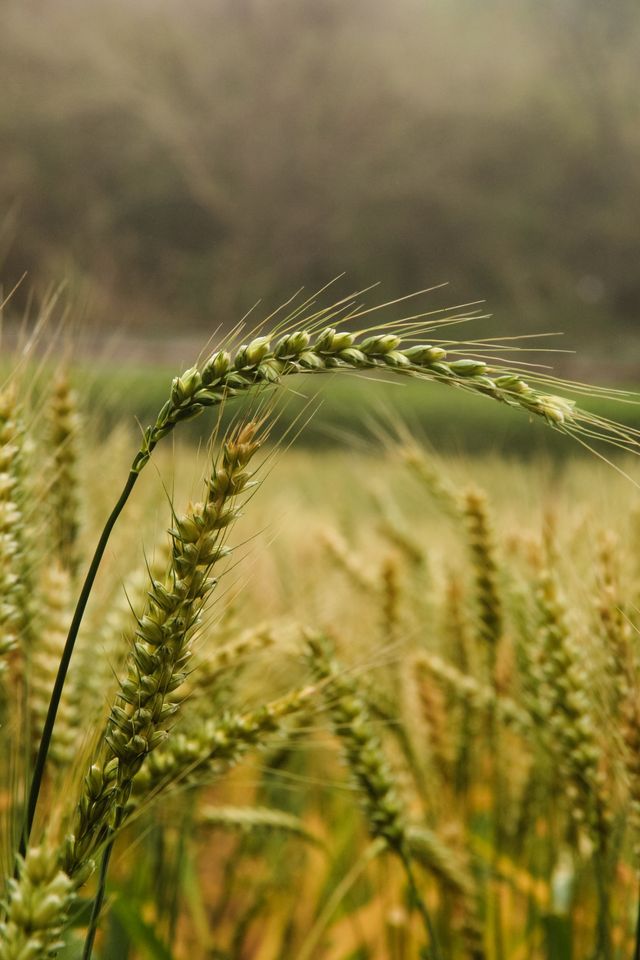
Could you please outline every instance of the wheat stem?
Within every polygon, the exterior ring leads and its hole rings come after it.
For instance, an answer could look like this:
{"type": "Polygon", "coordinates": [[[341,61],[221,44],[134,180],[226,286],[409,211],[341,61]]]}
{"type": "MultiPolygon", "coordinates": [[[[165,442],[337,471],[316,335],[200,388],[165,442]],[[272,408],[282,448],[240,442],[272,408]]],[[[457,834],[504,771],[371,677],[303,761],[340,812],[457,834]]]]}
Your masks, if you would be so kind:
{"type": "Polygon", "coordinates": [[[96,576],[113,528],[125,505],[140,474],[132,471],[106,523],[99,540],[79,596],[60,661],[49,704],[32,776],[23,829],[21,835],[19,851],[23,857],[26,853],[32,830],[49,750],[63,689],[76,640],[96,576]]]}

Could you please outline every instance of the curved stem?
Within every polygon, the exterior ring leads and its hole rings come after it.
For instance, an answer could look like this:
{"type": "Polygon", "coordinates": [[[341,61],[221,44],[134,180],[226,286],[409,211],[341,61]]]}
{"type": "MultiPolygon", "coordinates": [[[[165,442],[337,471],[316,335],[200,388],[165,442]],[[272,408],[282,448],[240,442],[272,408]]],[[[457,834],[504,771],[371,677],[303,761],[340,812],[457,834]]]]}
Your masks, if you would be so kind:
{"type": "Polygon", "coordinates": [[[30,788],[25,819],[20,842],[20,853],[23,857],[26,852],[32,829],[58,709],[66,677],[77,637],[96,576],[113,528],[128,499],[139,476],[139,472],[131,471],[120,496],[105,524],[80,593],[58,668],[40,741],[30,788]]]}

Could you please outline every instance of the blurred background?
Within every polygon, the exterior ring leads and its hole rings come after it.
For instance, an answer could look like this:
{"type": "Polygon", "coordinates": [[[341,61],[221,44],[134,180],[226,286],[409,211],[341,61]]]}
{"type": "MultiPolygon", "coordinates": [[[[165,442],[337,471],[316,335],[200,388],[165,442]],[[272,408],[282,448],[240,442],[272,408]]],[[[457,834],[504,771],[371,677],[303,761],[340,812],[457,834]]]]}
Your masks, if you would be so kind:
{"type": "Polygon", "coordinates": [[[379,300],[445,282],[428,300],[435,307],[483,299],[492,315],[462,336],[564,331],[566,348],[580,350],[580,361],[562,359],[562,372],[629,384],[637,378],[640,301],[640,97],[640,18],[634,0],[603,4],[594,0],[288,0],[67,0],[4,0],[0,47],[2,154],[0,260],[5,295],[25,275],[5,311],[5,326],[62,281],[78,330],[119,337],[124,358],[174,363],[177,355],[191,363],[191,345],[176,350],[175,342],[201,345],[215,327],[233,324],[261,297],[265,313],[303,284],[309,290],[344,272],[347,278],[338,293],[380,281],[379,300]]]}

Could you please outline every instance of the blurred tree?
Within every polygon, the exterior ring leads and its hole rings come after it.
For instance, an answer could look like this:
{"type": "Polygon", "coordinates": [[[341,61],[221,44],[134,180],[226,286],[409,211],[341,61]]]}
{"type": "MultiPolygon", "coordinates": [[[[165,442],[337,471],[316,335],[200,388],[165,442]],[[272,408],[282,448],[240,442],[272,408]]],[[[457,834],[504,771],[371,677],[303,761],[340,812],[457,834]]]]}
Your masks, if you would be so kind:
{"type": "Polygon", "coordinates": [[[194,327],[233,321],[259,297],[281,296],[303,282],[310,288],[346,270],[353,286],[381,279],[389,296],[448,279],[448,300],[487,299],[509,329],[573,329],[583,341],[592,325],[631,329],[637,323],[640,293],[635,203],[640,190],[639,11],[631,0],[604,5],[591,0],[450,0],[400,0],[392,5],[374,0],[192,0],[178,5],[166,0],[35,3],[5,0],[0,60],[4,94],[0,107],[3,171],[0,192],[1,209],[14,212],[12,245],[4,255],[4,286],[26,270],[37,287],[66,275],[73,284],[91,284],[96,319],[118,316],[143,326],[177,322],[194,327]]]}

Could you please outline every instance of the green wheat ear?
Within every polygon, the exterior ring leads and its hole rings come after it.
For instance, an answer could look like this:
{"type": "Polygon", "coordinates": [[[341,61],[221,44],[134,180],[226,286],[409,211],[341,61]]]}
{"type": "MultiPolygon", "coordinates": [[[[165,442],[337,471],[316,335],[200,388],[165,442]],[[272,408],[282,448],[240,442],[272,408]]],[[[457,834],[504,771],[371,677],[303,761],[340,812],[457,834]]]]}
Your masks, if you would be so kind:
{"type": "Polygon", "coordinates": [[[359,335],[329,327],[317,333],[311,327],[286,334],[275,341],[271,336],[261,336],[239,347],[233,354],[225,350],[216,351],[201,367],[191,367],[173,381],[170,397],[159,413],[154,424],[145,429],[142,445],[132,464],[132,472],[137,474],[144,468],[158,442],[170,433],[178,423],[196,418],[208,407],[217,407],[226,400],[256,388],[271,386],[294,374],[316,374],[331,371],[384,371],[432,380],[465,389],[523,409],[558,428],[574,422],[574,404],[571,400],[536,390],[518,374],[491,367],[482,361],[464,358],[450,358],[446,349],[430,343],[403,346],[402,332],[370,335],[367,331],[359,335]]]}

